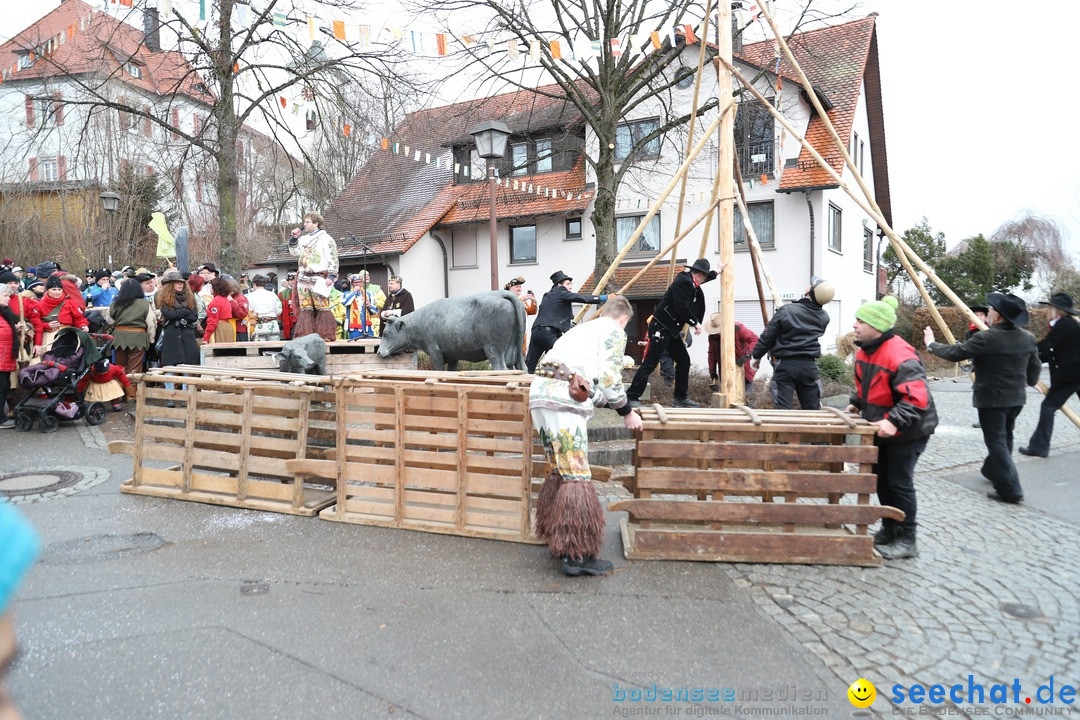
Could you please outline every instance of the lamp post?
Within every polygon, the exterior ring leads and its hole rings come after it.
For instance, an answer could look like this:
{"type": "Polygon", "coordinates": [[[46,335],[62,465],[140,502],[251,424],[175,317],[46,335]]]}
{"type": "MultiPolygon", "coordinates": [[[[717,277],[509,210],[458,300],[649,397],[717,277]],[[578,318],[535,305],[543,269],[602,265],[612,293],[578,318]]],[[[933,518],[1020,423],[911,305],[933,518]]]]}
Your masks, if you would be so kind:
{"type": "Polygon", "coordinates": [[[498,259],[496,205],[496,178],[494,165],[491,161],[505,156],[510,130],[504,123],[497,121],[486,121],[475,126],[469,131],[474,140],[478,155],[487,160],[488,174],[490,219],[489,223],[490,243],[491,289],[498,290],[498,259]]]}
{"type": "MultiPolygon", "coordinates": [[[[113,215],[119,206],[120,200],[119,194],[111,191],[102,191],[99,196],[104,210],[109,215],[108,225],[111,232],[113,223],[112,220],[113,215]]],[[[109,265],[112,266],[111,259],[112,254],[110,247],[108,255],[110,259],[109,265]]]]}

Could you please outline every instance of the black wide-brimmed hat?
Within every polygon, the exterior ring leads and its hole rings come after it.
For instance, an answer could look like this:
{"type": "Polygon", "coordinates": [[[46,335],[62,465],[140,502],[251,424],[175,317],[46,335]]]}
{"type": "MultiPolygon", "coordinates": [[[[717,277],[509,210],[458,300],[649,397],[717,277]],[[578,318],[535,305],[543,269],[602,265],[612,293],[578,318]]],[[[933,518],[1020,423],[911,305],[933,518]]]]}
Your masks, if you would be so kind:
{"type": "Polygon", "coordinates": [[[715,279],[718,275],[717,271],[711,269],[711,266],[709,262],[706,258],[699,258],[693,265],[689,266],[689,269],[706,275],[706,280],[703,282],[707,282],[715,279]]]}
{"type": "Polygon", "coordinates": [[[1078,314],[1074,309],[1073,299],[1066,293],[1060,292],[1052,295],[1048,301],[1038,301],[1038,305],[1045,305],[1052,306],[1069,314],[1075,315],[1078,314]]]}
{"type": "Polygon", "coordinates": [[[1010,293],[1001,293],[991,292],[986,295],[986,304],[995,310],[1014,325],[1019,326],[1026,326],[1029,321],[1029,314],[1025,302],[1020,298],[1010,293]]]}
{"type": "Polygon", "coordinates": [[[549,277],[553,285],[556,285],[568,280],[573,280],[573,278],[565,274],[562,270],[558,270],[549,277]]]}
{"type": "Polygon", "coordinates": [[[985,305],[973,304],[968,306],[970,310],[974,313],[981,312],[985,314],[988,312],[989,308],[985,305]]]}

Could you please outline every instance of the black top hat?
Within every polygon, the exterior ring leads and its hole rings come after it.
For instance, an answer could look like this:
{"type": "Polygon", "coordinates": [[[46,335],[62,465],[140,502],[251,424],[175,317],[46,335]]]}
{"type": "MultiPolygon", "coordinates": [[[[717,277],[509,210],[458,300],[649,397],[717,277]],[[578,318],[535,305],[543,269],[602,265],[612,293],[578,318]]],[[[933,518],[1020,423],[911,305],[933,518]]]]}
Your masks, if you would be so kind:
{"type": "Polygon", "coordinates": [[[711,266],[709,262],[706,258],[699,258],[693,265],[689,266],[689,269],[706,275],[706,279],[702,282],[707,282],[715,279],[718,275],[717,271],[711,269],[711,266]]]}
{"type": "Polygon", "coordinates": [[[566,275],[562,270],[558,270],[549,277],[553,285],[556,285],[568,280],[572,281],[572,277],[566,275]]]}
{"type": "Polygon", "coordinates": [[[1029,314],[1025,302],[1020,298],[1012,294],[991,292],[986,295],[986,303],[1014,325],[1019,326],[1026,326],[1029,321],[1029,314]]]}
{"type": "Polygon", "coordinates": [[[1047,305],[1052,306],[1069,314],[1075,315],[1078,314],[1073,308],[1073,299],[1066,293],[1060,292],[1052,295],[1048,301],[1039,301],[1038,305],[1047,305]]]}
{"type": "Polygon", "coordinates": [[[978,312],[987,313],[989,308],[985,305],[973,304],[968,306],[971,311],[976,313],[978,312]]]}

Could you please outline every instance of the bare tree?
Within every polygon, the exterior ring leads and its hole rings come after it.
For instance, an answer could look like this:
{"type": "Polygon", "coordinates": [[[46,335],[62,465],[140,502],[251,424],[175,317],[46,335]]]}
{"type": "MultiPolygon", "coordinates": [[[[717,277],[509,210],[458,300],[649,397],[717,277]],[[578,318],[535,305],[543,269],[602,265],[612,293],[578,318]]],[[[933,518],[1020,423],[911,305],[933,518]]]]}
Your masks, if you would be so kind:
{"type": "MultiPolygon", "coordinates": [[[[242,234],[238,229],[241,182],[237,145],[248,122],[265,127],[284,152],[300,156],[302,164],[288,163],[292,188],[299,191],[303,185],[302,165],[315,166],[323,160],[309,149],[278,104],[279,97],[336,86],[344,76],[362,84],[377,85],[386,77],[403,93],[419,93],[422,89],[402,71],[403,56],[378,45],[361,47],[358,41],[335,40],[333,30],[320,24],[336,17],[347,17],[359,7],[354,0],[315,0],[302,5],[296,0],[269,0],[258,9],[237,0],[212,0],[206,3],[208,22],[203,23],[185,6],[176,5],[173,16],[160,19],[159,33],[177,36],[177,49],[187,61],[174,67],[167,87],[158,87],[165,105],[149,107],[120,93],[125,69],[138,53],[117,53],[117,47],[128,47],[106,34],[98,38],[100,48],[93,69],[66,67],[47,54],[41,61],[53,64],[58,74],[78,85],[82,96],[65,100],[66,104],[88,106],[93,110],[111,109],[141,123],[152,124],[205,158],[206,179],[215,189],[216,224],[220,242],[217,260],[226,267],[236,267],[241,259],[237,246],[242,234]],[[210,107],[210,116],[196,128],[177,127],[171,120],[171,110],[180,96],[200,95],[210,107]],[[309,15],[318,15],[317,39],[309,45],[300,39],[299,27],[307,23],[309,15]],[[287,30],[275,24],[285,18],[287,30]]],[[[128,33],[132,29],[123,23],[113,23],[112,33],[128,33]]]]}

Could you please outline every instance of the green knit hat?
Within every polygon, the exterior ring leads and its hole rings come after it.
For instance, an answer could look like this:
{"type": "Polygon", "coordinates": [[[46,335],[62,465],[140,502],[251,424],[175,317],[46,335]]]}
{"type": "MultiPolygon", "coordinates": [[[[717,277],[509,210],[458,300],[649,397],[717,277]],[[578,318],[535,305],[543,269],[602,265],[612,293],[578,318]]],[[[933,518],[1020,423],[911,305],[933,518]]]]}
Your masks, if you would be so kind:
{"type": "Polygon", "coordinates": [[[897,321],[896,310],[898,302],[893,296],[886,296],[882,300],[867,302],[856,311],[855,317],[883,333],[891,329],[897,321]]]}

